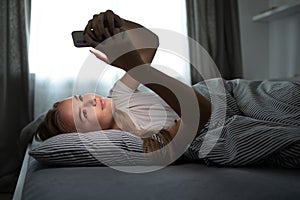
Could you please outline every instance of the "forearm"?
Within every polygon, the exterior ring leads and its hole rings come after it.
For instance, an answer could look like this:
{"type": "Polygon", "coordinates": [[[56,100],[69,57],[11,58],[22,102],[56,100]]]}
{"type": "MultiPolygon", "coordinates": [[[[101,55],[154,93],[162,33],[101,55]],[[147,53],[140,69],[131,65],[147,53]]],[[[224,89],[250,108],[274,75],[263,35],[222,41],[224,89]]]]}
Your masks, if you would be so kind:
{"type": "MultiPolygon", "coordinates": [[[[174,88],[177,92],[180,91],[177,95],[179,94],[180,98],[191,98],[188,106],[198,106],[190,108],[193,112],[200,111],[199,129],[202,129],[207,122],[210,116],[211,112],[211,105],[209,101],[191,87],[155,69],[148,65],[149,66],[143,67],[140,71],[139,68],[131,70],[127,72],[133,78],[139,82],[145,85],[152,90],[162,98],[178,115],[182,117],[181,109],[180,104],[178,100],[178,96],[176,96],[170,88],[174,88]],[[193,103],[193,98],[196,98],[196,104],[193,103]]],[[[184,120],[184,118],[182,123],[186,123],[184,120]]]]}
{"type": "MultiPolygon", "coordinates": [[[[142,30],[128,32],[129,37],[130,37],[132,42],[135,47],[144,47],[151,46],[154,48],[147,48],[137,49],[138,52],[143,61],[143,63],[148,63],[149,65],[152,61],[156,53],[157,49],[159,45],[159,40],[157,36],[152,32],[148,29],[137,23],[128,20],[124,20],[124,24],[121,28],[125,30],[137,29],[142,28],[142,30]]],[[[137,89],[140,83],[134,79],[127,73],[119,80],[121,81],[126,85],[133,90],[137,89]]]]}
{"type": "Polygon", "coordinates": [[[152,61],[159,45],[159,39],[157,35],[148,29],[137,23],[128,20],[124,20],[124,25],[120,28],[125,30],[138,29],[135,31],[129,31],[128,34],[133,44],[137,49],[140,55],[144,62],[150,64],[152,61]],[[147,47],[152,47],[150,48],[145,48],[147,47]]]}

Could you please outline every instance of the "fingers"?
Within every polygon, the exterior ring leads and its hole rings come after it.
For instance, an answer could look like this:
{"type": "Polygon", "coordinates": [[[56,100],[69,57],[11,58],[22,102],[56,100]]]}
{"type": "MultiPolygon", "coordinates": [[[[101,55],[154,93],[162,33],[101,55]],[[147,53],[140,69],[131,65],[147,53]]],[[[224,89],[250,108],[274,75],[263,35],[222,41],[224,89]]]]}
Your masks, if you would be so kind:
{"type": "Polygon", "coordinates": [[[112,36],[114,34],[111,35],[108,29],[109,28],[104,28],[103,32],[104,30],[104,33],[103,34],[106,39],[112,36]]]}
{"type": "Polygon", "coordinates": [[[124,24],[124,20],[117,15],[112,12],[114,11],[108,10],[106,12],[102,12],[98,15],[94,15],[92,19],[90,20],[89,21],[84,31],[85,38],[86,36],[87,43],[93,47],[94,47],[96,46],[94,45],[102,42],[106,39],[110,38],[110,37],[120,33],[120,27],[124,24]]]}
{"type": "Polygon", "coordinates": [[[93,48],[94,49],[90,49],[90,52],[93,54],[99,59],[109,64],[109,61],[106,55],[98,50],[93,48]]]}
{"type": "Polygon", "coordinates": [[[107,19],[109,23],[108,22],[109,27],[111,24],[111,27],[118,28],[119,28],[123,25],[124,21],[124,20],[112,11],[110,10],[108,10],[104,13],[106,13],[107,19]]]}
{"type": "Polygon", "coordinates": [[[86,27],[85,26],[84,35],[84,39],[86,40],[87,44],[93,47],[97,46],[98,45],[98,41],[97,37],[94,33],[93,29],[92,28],[92,20],[89,20],[89,21],[86,27]]]}
{"type": "Polygon", "coordinates": [[[86,34],[85,33],[84,38],[89,46],[96,47],[99,43],[91,38],[89,34],[86,34]]]}
{"type": "Polygon", "coordinates": [[[95,37],[92,32],[93,28],[92,30],[92,20],[89,20],[87,25],[86,26],[84,30],[84,34],[89,34],[91,38],[94,38],[95,37]]]}
{"type": "Polygon", "coordinates": [[[114,18],[115,26],[120,28],[121,27],[123,26],[124,22],[124,20],[117,15],[114,15],[114,18]]]}
{"type": "Polygon", "coordinates": [[[91,25],[94,31],[95,35],[96,35],[99,42],[100,42],[104,39],[102,38],[104,26],[103,21],[103,16],[101,15],[94,15],[92,21],[91,20],[91,25]]]}
{"type": "Polygon", "coordinates": [[[107,21],[107,27],[111,35],[113,35],[114,29],[115,27],[114,14],[111,10],[108,10],[104,16],[105,16],[105,20],[107,21]]]}

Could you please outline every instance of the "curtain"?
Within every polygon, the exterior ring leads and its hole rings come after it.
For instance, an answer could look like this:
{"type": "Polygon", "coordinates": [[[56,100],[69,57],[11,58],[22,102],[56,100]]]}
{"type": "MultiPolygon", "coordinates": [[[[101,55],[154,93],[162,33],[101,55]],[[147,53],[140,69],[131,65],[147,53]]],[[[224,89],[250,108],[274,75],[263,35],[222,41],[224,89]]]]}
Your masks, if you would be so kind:
{"type": "Polygon", "coordinates": [[[0,41],[0,94],[1,92],[0,101],[0,164],[0,192],[13,192],[16,182],[22,161],[22,157],[19,139],[19,137],[21,130],[31,119],[29,101],[29,81],[28,58],[28,42],[30,14],[30,10],[31,4],[30,0],[0,0],[0,41]]]}
{"type": "MultiPolygon", "coordinates": [[[[213,59],[217,66],[222,77],[226,79],[242,78],[242,67],[241,54],[240,37],[239,24],[238,5],[237,0],[186,0],[188,35],[202,45],[213,59]]],[[[203,79],[198,72],[191,66],[191,73],[192,85],[203,79]]],[[[197,59],[199,56],[190,49],[190,56],[192,60],[197,59]]]]}

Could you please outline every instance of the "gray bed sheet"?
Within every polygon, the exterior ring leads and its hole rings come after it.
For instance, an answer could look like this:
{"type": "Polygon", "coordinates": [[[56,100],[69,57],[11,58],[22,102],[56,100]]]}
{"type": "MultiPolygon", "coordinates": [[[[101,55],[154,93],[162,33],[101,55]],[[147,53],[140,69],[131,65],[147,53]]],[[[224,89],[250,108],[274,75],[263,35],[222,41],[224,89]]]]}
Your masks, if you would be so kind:
{"type": "Polygon", "coordinates": [[[211,200],[218,199],[243,200],[252,199],[270,199],[274,200],[279,199],[300,199],[300,170],[294,169],[244,168],[223,168],[211,167],[198,163],[189,163],[181,162],[164,168],[160,170],[148,173],[135,174],[122,172],[116,170],[108,167],[50,167],[41,164],[33,158],[29,156],[29,162],[28,169],[24,184],[22,195],[22,200],[32,200],[41,199],[45,200],[76,199],[168,199],[207,199],[211,200]]]}

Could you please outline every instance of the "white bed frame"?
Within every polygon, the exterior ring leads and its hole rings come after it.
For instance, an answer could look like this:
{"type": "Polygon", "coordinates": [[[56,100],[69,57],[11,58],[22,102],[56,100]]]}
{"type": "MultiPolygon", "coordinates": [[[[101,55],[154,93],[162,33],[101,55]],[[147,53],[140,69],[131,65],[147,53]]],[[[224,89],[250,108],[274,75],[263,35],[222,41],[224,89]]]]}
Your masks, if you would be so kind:
{"type": "Polygon", "coordinates": [[[16,187],[14,192],[13,199],[14,200],[21,200],[22,196],[22,193],[25,180],[29,163],[29,150],[31,149],[31,145],[30,143],[27,147],[26,151],[22,165],[20,173],[16,187]]]}

